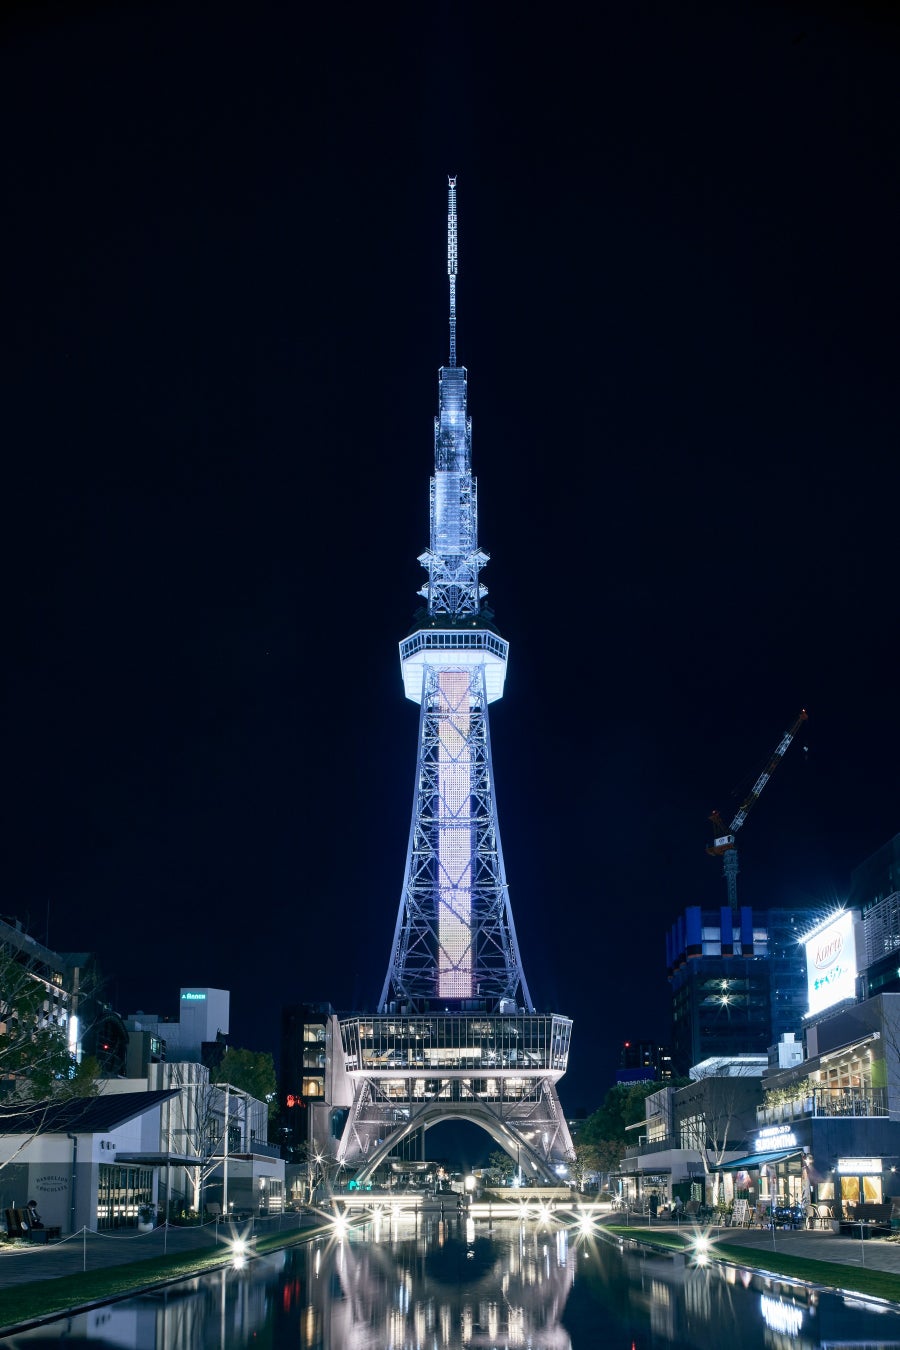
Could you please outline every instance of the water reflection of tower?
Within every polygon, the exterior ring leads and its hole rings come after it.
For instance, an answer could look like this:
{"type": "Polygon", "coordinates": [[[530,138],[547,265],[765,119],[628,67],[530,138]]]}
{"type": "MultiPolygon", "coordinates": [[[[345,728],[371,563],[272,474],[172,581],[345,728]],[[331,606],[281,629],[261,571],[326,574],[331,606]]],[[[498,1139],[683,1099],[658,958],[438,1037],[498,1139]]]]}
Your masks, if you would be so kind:
{"type": "Polygon", "coordinates": [[[428,575],[413,630],[399,646],[405,694],[420,707],[416,782],[405,872],[388,969],[376,1015],[342,1019],[341,1034],[352,1099],[337,1154],[365,1179],[389,1156],[424,1159],[424,1131],[449,1117],[481,1124],[530,1177],[553,1183],[572,1150],[556,1087],[567,1066],[572,1021],[566,1017],[536,1014],[524,974],[509,897],[497,816],[489,728],[489,705],[503,695],[509,644],[498,634],[479,574],[489,559],[477,542],[477,487],[471,464],[472,423],[467,410],[467,370],[457,364],[456,305],[458,250],[456,178],[448,192],[448,272],[450,296],[450,359],[439,371],[439,409],[434,431],[434,471],[430,486],[430,546],[419,558],[428,575]]]}
{"type": "Polygon", "coordinates": [[[362,1235],[323,1252],[321,1278],[308,1284],[315,1303],[313,1322],[319,1330],[316,1344],[326,1350],[371,1350],[372,1344],[432,1344],[454,1346],[462,1343],[476,1350],[499,1344],[530,1346],[535,1350],[570,1350],[571,1340],[560,1322],[574,1276],[574,1260],[564,1228],[550,1232],[531,1225],[507,1229],[508,1237],[498,1242],[480,1234],[466,1235],[466,1220],[450,1219],[441,1243],[438,1218],[424,1224],[417,1240],[407,1220],[400,1229],[386,1220],[377,1238],[373,1224],[362,1235]],[[337,1275],[339,1290],[330,1275],[337,1275]]]}

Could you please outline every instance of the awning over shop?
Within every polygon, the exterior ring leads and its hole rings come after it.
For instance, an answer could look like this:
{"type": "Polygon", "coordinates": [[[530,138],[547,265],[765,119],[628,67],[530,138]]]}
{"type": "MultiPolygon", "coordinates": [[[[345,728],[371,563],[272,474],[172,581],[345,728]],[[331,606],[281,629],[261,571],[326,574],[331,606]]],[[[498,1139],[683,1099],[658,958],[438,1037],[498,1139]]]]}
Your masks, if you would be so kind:
{"type": "MultiPolygon", "coordinates": [[[[117,1164],[123,1164],[161,1167],[166,1165],[199,1167],[204,1161],[213,1161],[209,1159],[201,1159],[195,1155],[180,1155],[175,1153],[147,1152],[118,1152],[110,1162],[117,1164]]],[[[221,1162],[221,1155],[217,1160],[221,1162]]]]}
{"type": "Polygon", "coordinates": [[[770,1152],[759,1152],[721,1165],[717,1168],[713,1168],[714,1171],[739,1170],[748,1170],[800,1155],[805,1151],[801,1148],[795,1148],[784,1151],[770,1152]]]}

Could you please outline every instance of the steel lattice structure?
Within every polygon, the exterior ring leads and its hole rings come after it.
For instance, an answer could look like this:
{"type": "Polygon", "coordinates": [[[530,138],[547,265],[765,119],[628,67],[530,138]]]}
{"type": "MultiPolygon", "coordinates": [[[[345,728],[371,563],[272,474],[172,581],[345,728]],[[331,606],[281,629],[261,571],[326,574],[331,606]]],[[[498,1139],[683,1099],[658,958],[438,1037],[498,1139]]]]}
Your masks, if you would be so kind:
{"type": "Polygon", "coordinates": [[[415,794],[403,893],[389,969],[380,1004],[384,1011],[392,1003],[420,1011],[444,1000],[485,1000],[491,1005],[532,1006],[521,963],[511,911],[496,814],[488,716],[488,693],[484,665],[449,667],[445,651],[441,667],[424,664],[415,794]]]}
{"type": "Polygon", "coordinates": [[[448,269],[450,284],[450,361],[439,373],[439,411],[435,421],[435,470],[430,485],[430,547],[419,557],[429,576],[420,593],[427,602],[412,633],[399,646],[406,695],[421,706],[413,809],[403,886],[388,969],[370,1039],[360,1037],[357,1022],[342,1022],[345,1065],[355,1093],[338,1155],[368,1173],[403,1141],[449,1115],[475,1120],[536,1175],[552,1180],[555,1167],[571,1154],[571,1141],[554,1086],[565,1070],[572,1022],[559,1016],[536,1019],[522,964],[511,910],[496,812],[488,708],[503,692],[509,646],[495,630],[479,575],[488,558],[477,539],[477,486],[471,470],[472,425],[467,412],[467,371],[456,364],[456,284],[458,253],[456,179],[449,180],[448,269]],[[500,1051],[523,1014],[547,1026],[530,1052],[500,1051]]]}

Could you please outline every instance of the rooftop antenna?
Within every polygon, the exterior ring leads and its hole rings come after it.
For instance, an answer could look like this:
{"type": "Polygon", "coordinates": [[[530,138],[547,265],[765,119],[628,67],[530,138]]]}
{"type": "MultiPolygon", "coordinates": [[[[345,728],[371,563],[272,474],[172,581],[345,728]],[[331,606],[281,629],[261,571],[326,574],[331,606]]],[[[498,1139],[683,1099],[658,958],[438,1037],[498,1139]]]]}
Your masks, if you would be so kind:
{"type": "Polygon", "coordinates": [[[450,332],[449,366],[454,368],[457,364],[456,349],[456,280],[458,264],[458,234],[456,192],[456,176],[448,177],[448,263],[450,314],[449,318],[450,332]]]}

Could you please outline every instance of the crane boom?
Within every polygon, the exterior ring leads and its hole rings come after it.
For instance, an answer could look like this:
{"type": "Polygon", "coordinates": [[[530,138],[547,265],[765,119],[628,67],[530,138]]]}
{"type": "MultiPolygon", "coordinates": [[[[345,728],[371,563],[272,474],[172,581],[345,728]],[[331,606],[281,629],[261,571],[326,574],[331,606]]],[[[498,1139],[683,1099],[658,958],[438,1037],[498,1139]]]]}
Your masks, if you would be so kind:
{"type": "Polygon", "coordinates": [[[709,817],[717,833],[713,843],[707,847],[707,853],[713,856],[722,856],[731,904],[736,908],[736,879],[738,871],[738,862],[735,836],[758,799],[801,726],[808,718],[808,713],[802,708],[793,724],[784,734],[772,753],[766,766],[741,804],[731,823],[727,827],[718,810],[714,810],[709,817]]]}
{"type": "Polygon", "coordinates": [[[801,726],[809,718],[806,710],[802,709],[792,726],[788,729],[775,749],[769,762],[740,807],[730,826],[732,834],[740,828],[768,781],[801,726]]]}

